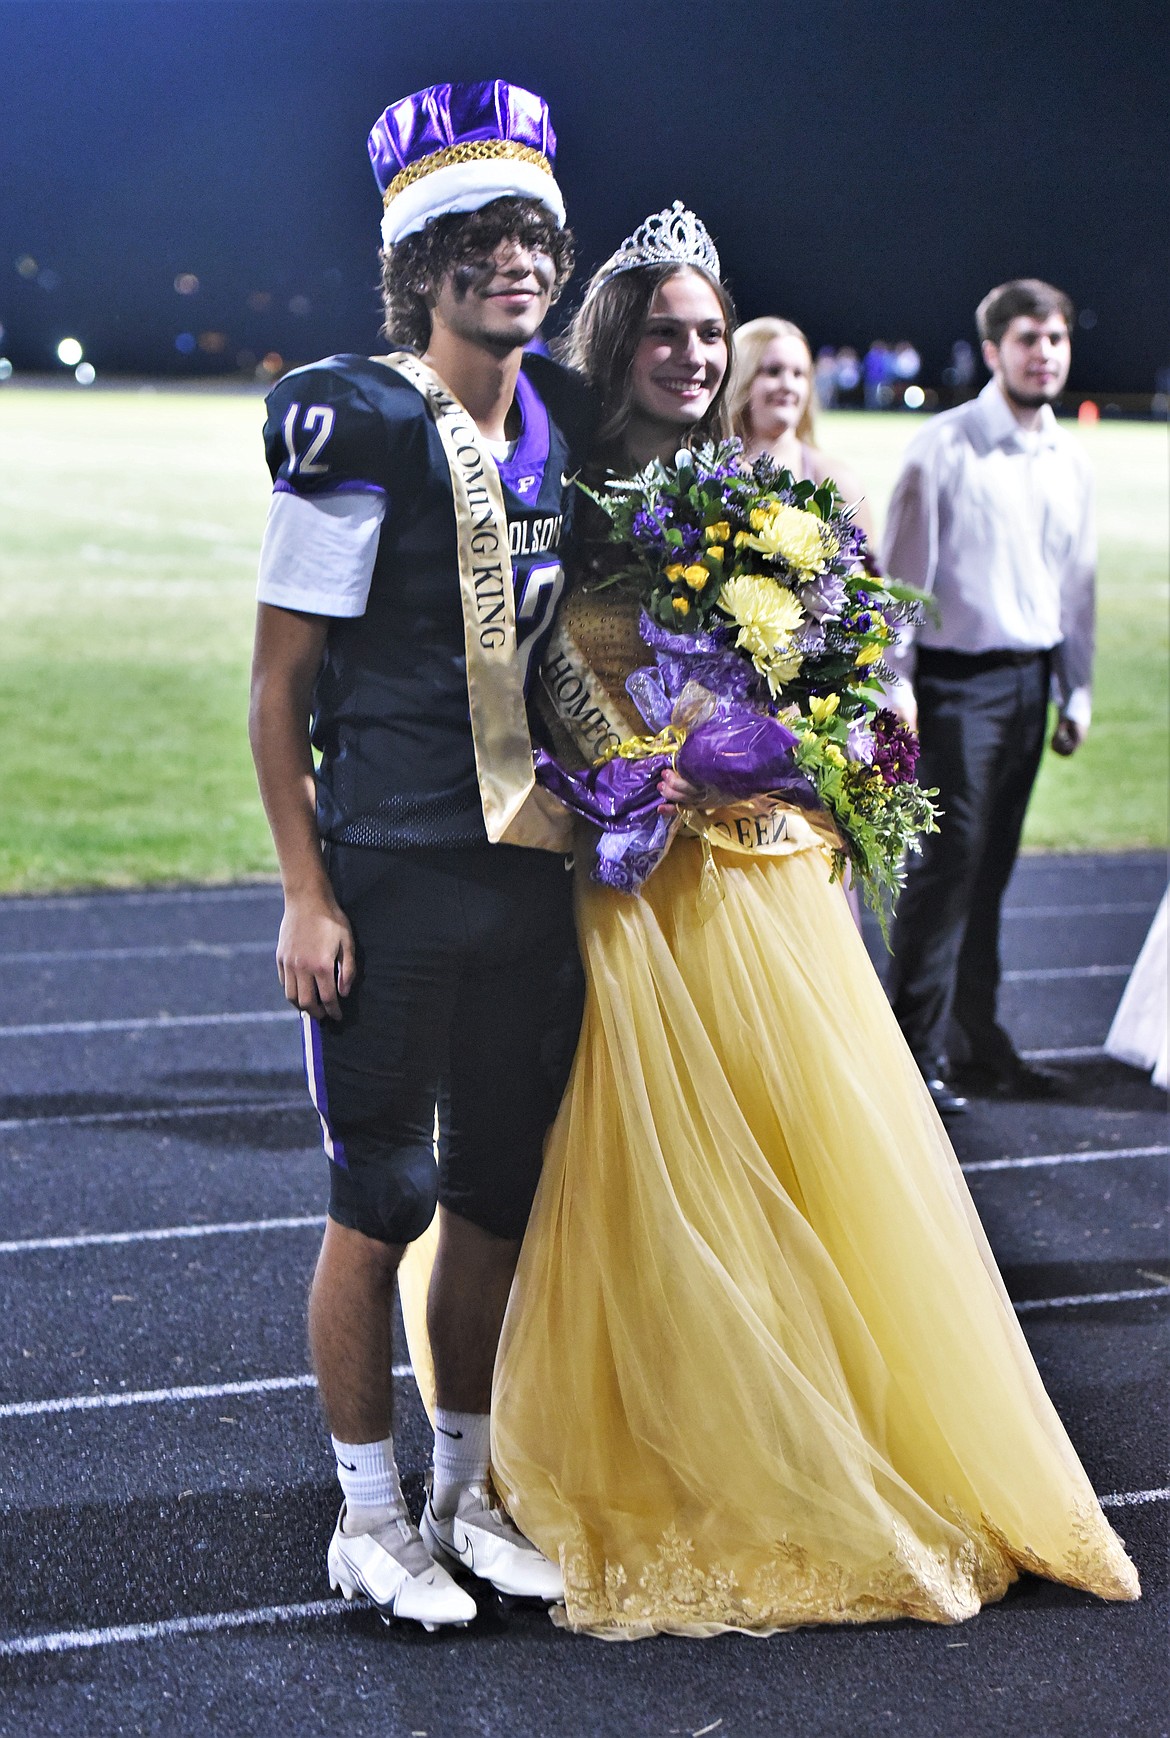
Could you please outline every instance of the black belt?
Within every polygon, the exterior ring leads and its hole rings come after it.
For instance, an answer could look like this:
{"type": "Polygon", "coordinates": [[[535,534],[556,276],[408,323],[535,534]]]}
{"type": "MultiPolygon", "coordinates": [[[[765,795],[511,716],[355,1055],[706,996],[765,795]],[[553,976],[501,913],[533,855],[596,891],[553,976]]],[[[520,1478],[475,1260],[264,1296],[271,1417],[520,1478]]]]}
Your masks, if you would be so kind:
{"type": "Polygon", "coordinates": [[[917,672],[957,676],[972,675],[1005,667],[1033,665],[1036,661],[1049,659],[1052,649],[1032,650],[998,649],[972,654],[921,646],[917,650],[917,672]]]}

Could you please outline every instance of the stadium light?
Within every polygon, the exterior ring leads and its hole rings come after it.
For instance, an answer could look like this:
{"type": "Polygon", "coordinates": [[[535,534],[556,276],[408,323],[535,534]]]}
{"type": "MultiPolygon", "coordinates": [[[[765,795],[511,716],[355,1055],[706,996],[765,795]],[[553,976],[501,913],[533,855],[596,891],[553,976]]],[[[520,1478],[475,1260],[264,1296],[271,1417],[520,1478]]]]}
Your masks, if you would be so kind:
{"type": "Polygon", "coordinates": [[[74,337],[66,337],[61,340],[57,347],[57,356],[61,363],[68,367],[74,367],[82,361],[84,353],[82,344],[74,337]]]}
{"type": "Polygon", "coordinates": [[[907,408],[914,410],[921,409],[925,402],[925,392],[919,385],[911,385],[906,388],[904,395],[904,403],[907,408]]]}
{"type": "Polygon", "coordinates": [[[74,371],[74,378],[81,386],[86,387],[92,385],[96,378],[96,371],[92,364],[85,362],[81,362],[74,371]]]}
{"type": "Polygon", "coordinates": [[[5,357],[0,357],[0,382],[6,381],[10,379],[13,373],[13,366],[9,358],[5,357]]]}

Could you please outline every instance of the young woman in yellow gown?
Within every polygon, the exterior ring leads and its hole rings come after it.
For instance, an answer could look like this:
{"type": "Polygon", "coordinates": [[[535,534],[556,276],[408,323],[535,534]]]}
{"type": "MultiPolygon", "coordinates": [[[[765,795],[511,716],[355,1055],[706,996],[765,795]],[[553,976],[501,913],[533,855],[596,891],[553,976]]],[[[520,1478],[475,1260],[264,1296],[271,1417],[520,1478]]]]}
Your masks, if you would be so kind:
{"type": "MultiPolygon", "coordinates": [[[[579,852],[578,927],[589,992],[573,1073],[551,1136],[499,1347],[492,1411],[493,1479],[518,1525],[565,1572],[564,1625],[615,1639],[905,1617],[948,1623],[970,1617],[1026,1570],[1117,1600],[1139,1597],[1138,1575],[1103,1513],[1037,1373],[942,1125],[900,1034],[816,834],[807,831],[783,857],[715,853],[723,898],[700,909],[701,843],[680,834],[637,898],[591,881],[589,843],[579,852]]],[[[707,234],[688,213],[689,224],[649,223],[594,277],[574,326],[570,357],[601,389],[603,461],[626,474],[688,441],[721,435],[730,311],[707,234]]],[[[649,656],[637,633],[638,603],[619,589],[594,590],[570,579],[563,624],[611,696],[649,656]]],[[[415,1358],[426,1383],[417,1283],[407,1270],[403,1295],[415,1358]]],[[[692,797],[667,775],[666,796],[692,797]]],[[[631,702],[625,727],[646,729],[631,702]]]]}

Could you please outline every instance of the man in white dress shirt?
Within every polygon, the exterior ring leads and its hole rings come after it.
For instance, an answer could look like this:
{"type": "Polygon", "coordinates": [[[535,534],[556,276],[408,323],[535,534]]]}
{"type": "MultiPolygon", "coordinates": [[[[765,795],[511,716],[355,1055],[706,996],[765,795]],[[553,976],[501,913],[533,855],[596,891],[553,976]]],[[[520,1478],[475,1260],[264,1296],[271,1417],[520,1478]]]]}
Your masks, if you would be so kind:
{"type": "Polygon", "coordinates": [[[891,992],[899,1021],[941,1111],[953,1115],[966,1107],[948,1083],[950,1040],[957,1035],[961,1076],[973,1090],[1023,1096],[1050,1095],[1058,1079],[1027,1064],[997,1020],[1000,905],[1017,853],[1025,812],[1042,756],[1050,697],[1059,711],[1051,748],[1065,756],[1076,751],[1089,729],[1094,623],[1095,539],[1091,467],[1077,440],[1058,426],[1051,406],[1068,379],[1073,311],[1067,295],[1037,279],[1002,284],[982,300],[976,318],[991,379],[977,399],[934,417],[911,442],[892,499],[883,554],[886,572],[931,592],[938,610],[890,658],[900,679],[892,700],[921,732],[920,782],[939,788],[944,819],[912,863],[895,922],[891,992]]]}

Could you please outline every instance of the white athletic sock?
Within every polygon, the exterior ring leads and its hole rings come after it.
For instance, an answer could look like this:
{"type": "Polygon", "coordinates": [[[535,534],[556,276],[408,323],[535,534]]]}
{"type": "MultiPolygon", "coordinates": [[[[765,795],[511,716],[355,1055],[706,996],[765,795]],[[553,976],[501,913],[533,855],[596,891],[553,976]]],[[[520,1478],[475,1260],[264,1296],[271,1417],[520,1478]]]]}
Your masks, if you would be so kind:
{"type": "Polygon", "coordinates": [[[346,1503],[345,1531],[351,1535],[375,1530],[390,1521],[405,1516],[407,1512],[394,1453],[393,1435],[381,1441],[352,1445],[332,1437],[338,1475],[346,1503]]]}
{"type": "Polygon", "coordinates": [[[455,1513],[461,1492],[467,1485],[487,1481],[490,1457],[490,1415],[437,1408],[435,1412],[432,1506],[438,1516],[447,1517],[455,1513]]]}

